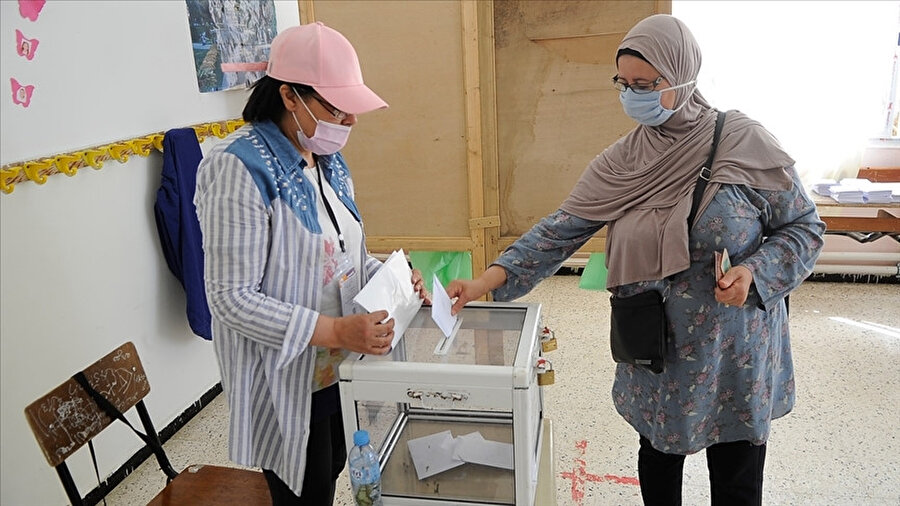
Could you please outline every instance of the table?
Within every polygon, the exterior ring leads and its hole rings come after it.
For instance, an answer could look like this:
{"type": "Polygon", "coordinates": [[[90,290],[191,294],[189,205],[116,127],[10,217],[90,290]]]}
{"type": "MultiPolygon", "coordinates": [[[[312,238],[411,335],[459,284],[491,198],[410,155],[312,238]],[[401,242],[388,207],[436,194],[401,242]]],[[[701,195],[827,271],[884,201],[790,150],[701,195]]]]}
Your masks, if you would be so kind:
{"type": "Polygon", "coordinates": [[[860,242],[870,242],[885,235],[889,235],[900,242],[900,203],[840,203],[831,198],[811,193],[813,200],[817,207],[820,217],[826,224],[826,233],[845,235],[849,236],[860,242]]]}

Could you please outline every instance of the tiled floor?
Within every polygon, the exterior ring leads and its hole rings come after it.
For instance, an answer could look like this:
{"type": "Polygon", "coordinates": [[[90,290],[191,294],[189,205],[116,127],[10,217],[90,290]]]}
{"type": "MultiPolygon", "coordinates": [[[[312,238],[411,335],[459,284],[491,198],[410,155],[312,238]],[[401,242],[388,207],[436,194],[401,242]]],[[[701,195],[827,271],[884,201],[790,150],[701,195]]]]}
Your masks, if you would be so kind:
{"type": "MultiPolygon", "coordinates": [[[[900,290],[899,285],[845,284],[807,282],[791,296],[791,322],[798,395],[794,412],[774,422],[767,455],[764,505],[900,505],[900,290]]],[[[560,347],[549,355],[556,370],[556,383],[545,389],[545,413],[554,423],[557,501],[559,505],[641,505],[636,476],[637,435],[614,411],[610,394],[614,366],[607,352],[608,305],[606,293],[579,290],[577,276],[554,276],[522,300],[542,302],[545,323],[556,331],[560,347]]],[[[174,466],[180,469],[191,463],[228,464],[226,449],[227,414],[221,394],[165,445],[174,466]]],[[[106,499],[109,506],[145,504],[164,485],[163,477],[150,460],[133,473],[106,499]]],[[[709,504],[708,479],[703,453],[688,457],[685,467],[684,505],[709,504]]],[[[352,505],[346,471],[339,480],[336,505],[352,505]]]]}

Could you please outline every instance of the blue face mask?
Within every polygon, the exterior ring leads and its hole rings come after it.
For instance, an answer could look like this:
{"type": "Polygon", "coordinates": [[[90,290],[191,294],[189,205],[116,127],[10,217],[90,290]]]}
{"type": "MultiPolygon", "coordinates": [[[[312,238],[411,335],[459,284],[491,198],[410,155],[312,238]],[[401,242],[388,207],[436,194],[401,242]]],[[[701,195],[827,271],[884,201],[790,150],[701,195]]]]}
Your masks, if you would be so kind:
{"type": "Polygon", "coordinates": [[[637,94],[630,87],[620,94],[620,100],[623,106],[624,112],[630,117],[639,123],[649,126],[659,126],[665,122],[687,102],[687,99],[679,106],[675,109],[671,110],[662,106],[661,101],[661,92],[671,90],[691,85],[695,82],[693,80],[686,83],[675,86],[659,91],[654,91],[644,94],[637,94]]]}

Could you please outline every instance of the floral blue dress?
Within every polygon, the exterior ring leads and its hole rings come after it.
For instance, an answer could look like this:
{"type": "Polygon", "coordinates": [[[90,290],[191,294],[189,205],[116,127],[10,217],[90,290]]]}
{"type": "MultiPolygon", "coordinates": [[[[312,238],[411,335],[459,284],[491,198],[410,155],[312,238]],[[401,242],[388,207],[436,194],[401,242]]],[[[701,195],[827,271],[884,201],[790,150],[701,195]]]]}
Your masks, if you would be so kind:
{"type": "MultiPolygon", "coordinates": [[[[790,191],[763,191],[740,185],[722,185],[689,234],[691,267],[664,280],[643,281],[611,288],[613,295],[623,297],[654,289],[664,294],[670,333],[664,369],[661,374],[619,363],[611,395],[618,413],[657,449],[670,454],[691,454],[717,443],[746,440],[758,445],[767,442],[771,420],[787,414],[794,406],[795,390],[787,314],[783,298],[810,274],[823,244],[824,225],[795,172],[791,170],[795,183],[790,191]],[[714,299],[714,252],[727,248],[732,264],[747,267],[755,278],[743,307],[727,307],[714,299]]],[[[507,284],[492,293],[497,301],[511,300],[526,294],[542,279],[556,272],[560,265],[606,223],[585,220],[559,210],[543,219],[511,246],[494,262],[507,270],[507,284]]]]}

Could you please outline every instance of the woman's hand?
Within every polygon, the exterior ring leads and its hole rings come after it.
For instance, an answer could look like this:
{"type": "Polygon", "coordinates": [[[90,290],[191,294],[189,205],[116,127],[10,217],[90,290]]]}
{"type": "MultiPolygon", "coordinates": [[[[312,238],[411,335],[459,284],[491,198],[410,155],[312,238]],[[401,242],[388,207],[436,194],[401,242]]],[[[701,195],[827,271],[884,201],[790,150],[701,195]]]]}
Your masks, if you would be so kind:
{"type": "Polygon", "coordinates": [[[388,311],[381,310],[366,314],[351,315],[334,319],[333,332],[339,348],[361,353],[379,355],[387,353],[390,349],[394,334],[394,318],[382,323],[388,316],[388,311]]]}
{"type": "Polygon", "coordinates": [[[470,301],[478,299],[485,295],[490,289],[480,278],[475,280],[455,280],[449,283],[446,289],[448,295],[451,299],[456,298],[451,310],[451,314],[455,315],[462,309],[464,305],[470,301]]]}
{"type": "Polygon", "coordinates": [[[423,299],[425,304],[431,304],[431,298],[425,287],[425,284],[421,272],[417,269],[412,269],[412,276],[411,281],[413,285],[414,289],[418,294],[421,299],[423,299]]]}
{"type": "Polygon", "coordinates": [[[746,267],[738,265],[732,268],[722,276],[719,280],[715,289],[715,297],[717,301],[723,303],[727,306],[742,306],[746,300],[753,280],[752,272],[746,267]]]}
{"type": "Polygon", "coordinates": [[[497,264],[489,266],[476,280],[454,280],[447,286],[446,291],[450,299],[457,298],[451,309],[452,316],[458,314],[467,302],[481,298],[490,291],[498,288],[502,286],[506,283],[507,277],[506,270],[497,264]]]}

